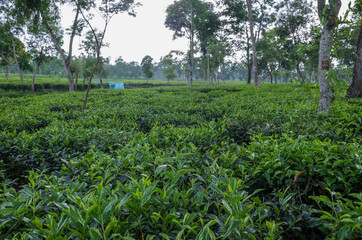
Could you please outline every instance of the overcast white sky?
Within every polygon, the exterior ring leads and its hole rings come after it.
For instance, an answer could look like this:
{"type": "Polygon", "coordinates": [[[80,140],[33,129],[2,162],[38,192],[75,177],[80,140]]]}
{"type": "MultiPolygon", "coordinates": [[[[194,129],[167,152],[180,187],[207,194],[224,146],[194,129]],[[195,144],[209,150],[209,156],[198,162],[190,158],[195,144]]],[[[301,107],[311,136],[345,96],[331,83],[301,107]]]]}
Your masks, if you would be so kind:
{"type": "MultiPolygon", "coordinates": [[[[173,32],[167,29],[164,25],[164,23],[166,16],[165,9],[175,0],[137,0],[144,5],[137,8],[137,16],[135,17],[130,16],[126,13],[119,14],[112,19],[106,34],[105,42],[110,43],[110,48],[102,48],[102,55],[106,57],[111,57],[111,62],[115,61],[120,55],[126,61],[135,61],[140,62],[145,55],[149,55],[154,58],[155,61],[159,61],[160,57],[166,55],[172,50],[180,50],[185,51],[188,45],[187,40],[183,38],[172,40],[173,32]]],[[[70,9],[64,8],[62,10],[62,27],[69,27],[74,18],[74,14],[70,9]]],[[[78,46],[81,39],[77,36],[74,41],[75,45],[74,50],[78,49],[78,46]]],[[[76,51],[74,55],[79,55],[80,51],[76,51]]],[[[98,19],[98,23],[103,24],[102,20],[98,19]]],[[[69,45],[65,45],[66,50],[69,45]]],[[[64,42],[68,44],[68,40],[64,42]]]]}
{"type": "MultiPolygon", "coordinates": [[[[187,40],[183,38],[172,40],[173,32],[167,29],[164,25],[166,15],[165,11],[168,5],[172,4],[175,0],[137,0],[144,5],[137,8],[137,17],[132,17],[125,13],[120,14],[114,17],[111,22],[107,31],[105,41],[110,43],[110,48],[102,48],[102,55],[106,57],[111,57],[111,62],[114,62],[120,55],[126,62],[135,61],[140,62],[145,55],[150,55],[155,61],[159,61],[160,57],[166,55],[172,50],[177,50],[186,51],[188,46],[187,40]]],[[[62,23],[63,27],[70,27],[75,14],[69,8],[62,8],[62,23]]],[[[81,38],[76,37],[74,42],[75,44],[74,48],[76,57],[81,52],[77,51],[81,38]]],[[[344,13],[348,6],[349,0],[342,0],[341,14],[344,13]]],[[[102,19],[98,19],[98,23],[103,24],[102,19]]],[[[64,43],[68,44],[67,38],[64,43]]],[[[64,45],[66,50],[68,45],[64,45]]],[[[102,24],[98,28],[102,28],[102,24]]]]}

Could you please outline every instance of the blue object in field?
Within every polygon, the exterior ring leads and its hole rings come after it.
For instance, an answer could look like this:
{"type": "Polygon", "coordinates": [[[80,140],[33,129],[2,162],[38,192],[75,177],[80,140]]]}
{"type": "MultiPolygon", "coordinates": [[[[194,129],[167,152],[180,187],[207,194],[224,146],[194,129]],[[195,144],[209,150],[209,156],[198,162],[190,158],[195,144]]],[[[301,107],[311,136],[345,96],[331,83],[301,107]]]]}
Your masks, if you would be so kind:
{"type": "Polygon", "coordinates": [[[109,89],[124,89],[124,83],[122,82],[109,82],[109,89]]]}

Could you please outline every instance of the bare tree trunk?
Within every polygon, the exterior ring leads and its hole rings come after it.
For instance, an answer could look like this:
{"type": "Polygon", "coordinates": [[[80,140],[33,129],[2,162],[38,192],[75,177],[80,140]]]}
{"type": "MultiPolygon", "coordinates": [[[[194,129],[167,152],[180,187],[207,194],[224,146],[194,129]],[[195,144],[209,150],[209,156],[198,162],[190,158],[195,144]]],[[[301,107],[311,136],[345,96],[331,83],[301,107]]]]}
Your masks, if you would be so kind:
{"type": "Polygon", "coordinates": [[[326,25],[323,27],[321,35],[319,54],[318,74],[320,89],[320,96],[318,110],[318,114],[323,113],[329,111],[331,104],[333,94],[330,85],[330,81],[327,77],[326,72],[329,71],[330,59],[330,52],[331,44],[333,37],[333,31],[336,25],[336,19],[337,19],[341,4],[341,0],[329,0],[329,9],[326,11],[324,9],[325,4],[325,0],[318,0],[318,11],[321,18],[326,18],[327,20],[326,25]],[[327,16],[323,16],[323,12],[329,12],[327,16]],[[336,8],[333,7],[336,6],[336,8]]]}
{"type": "MultiPolygon", "coordinates": [[[[78,23],[78,20],[80,9],[78,6],[77,10],[73,24],[73,28],[69,44],[69,50],[68,55],[66,58],[64,51],[60,45],[59,44],[57,38],[54,33],[52,29],[47,22],[48,21],[44,21],[45,27],[49,33],[52,41],[55,46],[56,49],[59,54],[64,66],[65,71],[68,79],[69,87],[69,91],[74,91],[74,84],[73,75],[71,71],[71,64],[72,52],[73,42],[75,35],[76,31],[76,27],[78,23]]],[[[47,17],[42,14],[42,18],[45,19],[47,17]]]]}
{"type": "Polygon", "coordinates": [[[248,73],[247,80],[247,84],[250,84],[251,83],[251,79],[252,65],[250,62],[250,38],[249,38],[247,29],[246,28],[247,42],[247,63],[248,73]]]}
{"type": "Polygon", "coordinates": [[[207,81],[209,84],[210,74],[210,69],[209,58],[209,54],[207,50],[207,76],[206,74],[207,81]]]}
{"type": "Polygon", "coordinates": [[[13,36],[11,36],[13,50],[13,54],[14,56],[15,62],[18,68],[20,79],[21,79],[21,83],[24,84],[24,82],[21,69],[19,65],[19,63],[17,57],[15,46],[15,42],[14,41],[13,36]]]}
{"type": "MultiPolygon", "coordinates": [[[[104,88],[103,82],[102,69],[102,62],[101,60],[99,66],[98,64],[99,76],[100,84],[101,88],[104,88]]],[[[147,82],[148,84],[148,81],[147,82]]]]}
{"type": "Polygon", "coordinates": [[[77,90],[78,80],[79,75],[79,71],[77,69],[76,73],[76,77],[75,86],[75,90],[74,88],[75,92],[77,90]]]}
{"type": "Polygon", "coordinates": [[[349,87],[347,91],[347,98],[362,98],[362,23],[360,26],[360,30],[357,43],[357,50],[352,79],[349,87]]]}
{"type": "Polygon", "coordinates": [[[276,85],[277,83],[277,76],[278,75],[274,74],[274,79],[276,85]]]}
{"type": "Polygon", "coordinates": [[[254,25],[252,17],[251,0],[245,0],[247,1],[248,15],[249,23],[250,27],[250,31],[252,40],[253,58],[253,62],[254,78],[254,87],[257,88],[258,88],[259,85],[258,80],[258,73],[257,60],[256,41],[254,31],[254,25]]]}
{"type": "Polygon", "coordinates": [[[37,64],[34,74],[33,73],[32,84],[31,89],[34,94],[35,91],[35,81],[36,75],[39,70],[40,63],[37,63],[37,64]]]}
{"type": "Polygon", "coordinates": [[[301,80],[304,84],[305,82],[305,81],[301,73],[299,65],[300,65],[300,61],[298,60],[296,64],[297,74],[298,72],[298,77],[299,83],[301,80]]]}
{"type": "Polygon", "coordinates": [[[193,6],[194,8],[194,1],[192,0],[190,1],[191,7],[191,20],[190,33],[190,61],[189,78],[190,76],[189,82],[189,86],[191,87],[193,86],[193,82],[194,64],[194,26],[193,22],[194,12],[193,6]]]}
{"type": "Polygon", "coordinates": [[[7,67],[6,78],[7,82],[9,80],[10,70],[11,72],[12,65],[8,65],[7,67]]]}

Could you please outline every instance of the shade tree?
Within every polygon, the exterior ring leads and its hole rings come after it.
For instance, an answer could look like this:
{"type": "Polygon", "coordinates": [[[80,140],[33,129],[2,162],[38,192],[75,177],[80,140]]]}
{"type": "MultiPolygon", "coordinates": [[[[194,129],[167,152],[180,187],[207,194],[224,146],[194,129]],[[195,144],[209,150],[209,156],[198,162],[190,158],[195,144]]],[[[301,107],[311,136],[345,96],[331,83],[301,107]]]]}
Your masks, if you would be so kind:
{"type": "Polygon", "coordinates": [[[147,79],[147,84],[150,78],[151,79],[153,77],[154,73],[152,69],[153,67],[153,58],[151,56],[147,55],[142,59],[141,64],[143,73],[147,79]]]}

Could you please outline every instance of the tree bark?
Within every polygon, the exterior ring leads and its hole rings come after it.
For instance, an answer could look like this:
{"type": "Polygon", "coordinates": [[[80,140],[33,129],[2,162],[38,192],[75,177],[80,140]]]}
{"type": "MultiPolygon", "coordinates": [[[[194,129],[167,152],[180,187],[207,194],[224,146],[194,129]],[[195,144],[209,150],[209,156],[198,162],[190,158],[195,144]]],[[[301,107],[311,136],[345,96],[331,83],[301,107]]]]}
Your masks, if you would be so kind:
{"type": "Polygon", "coordinates": [[[298,60],[296,64],[296,67],[298,75],[299,83],[300,81],[304,83],[305,83],[305,81],[301,73],[299,65],[300,65],[300,61],[298,60]]]}
{"type": "Polygon", "coordinates": [[[100,61],[100,64],[98,66],[99,72],[99,76],[100,84],[101,88],[104,88],[103,82],[102,69],[102,61],[100,61]]]}
{"type": "Polygon", "coordinates": [[[325,0],[318,0],[318,11],[321,19],[326,17],[326,24],[323,28],[321,34],[320,46],[319,51],[318,76],[320,88],[320,94],[318,110],[318,114],[323,113],[329,111],[331,104],[333,94],[332,90],[330,86],[330,81],[327,77],[326,71],[327,72],[329,71],[330,59],[330,50],[333,37],[333,31],[336,26],[336,19],[337,19],[341,4],[341,0],[329,0],[329,8],[327,11],[323,11],[325,4],[325,0]],[[323,12],[328,12],[328,16],[323,16],[323,12]],[[336,8],[333,7],[336,6],[336,8]]]}
{"type": "Polygon", "coordinates": [[[206,76],[208,84],[210,80],[210,67],[209,58],[209,54],[207,50],[207,75],[206,76]]]}
{"type": "Polygon", "coordinates": [[[247,29],[246,28],[247,42],[247,63],[248,73],[247,80],[247,84],[250,84],[251,82],[251,76],[252,68],[252,64],[250,60],[250,38],[249,38],[247,29]]]}
{"type": "Polygon", "coordinates": [[[76,77],[75,86],[75,92],[77,90],[78,80],[79,75],[79,71],[77,69],[76,73],[76,77]]]}
{"type": "Polygon", "coordinates": [[[6,81],[10,80],[9,79],[10,72],[12,67],[12,65],[8,65],[7,68],[6,77],[6,81]]]}
{"type": "Polygon", "coordinates": [[[59,44],[55,35],[52,29],[49,25],[42,11],[40,11],[43,19],[45,20],[44,23],[45,27],[50,35],[52,41],[55,46],[56,49],[59,54],[64,66],[65,71],[68,79],[69,87],[69,91],[74,91],[74,84],[73,75],[71,71],[71,62],[72,54],[73,42],[75,35],[76,26],[78,23],[78,18],[80,10],[77,6],[77,10],[73,24],[73,28],[69,44],[69,50],[68,55],[66,58],[64,50],[62,48],[59,44]]]}
{"type": "Polygon", "coordinates": [[[40,63],[37,63],[37,65],[33,75],[32,82],[31,90],[34,94],[35,90],[35,80],[37,73],[39,70],[40,63]]]}
{"type": "Polygon", "coordinates": [[[277,83],[277,76],[278,75],[274,74],[274,81],[276,85],[277,83]]]}
{"type": "Polygon", "coordinates": [[[190,58],[189,81],[189,86],[191,87],[193,86],[193,82],[194,64],[194,25],[193,21],[194,15],[194,8],[193,10],[194,5],[194,1],[192,0],[190,2],[191,11],[191,15],[190,38],[190,58]]]}
{"type": "Polygon", "coordinates": [[[357,50],[352,79],[349,87],[347,91],[347,98],[362,98],[362,23],[360,26],[360,30],[357,43],[357,50]]]}
{"type": "Polygon", "coordinates": [[[14,56],[15,62],[18,68],[19,74],[21,81],[22,84],[24,84],[24,82],[21,69],[19,65],[19,63],[17,57],[15,46],[15,43],[13,37],[11,36],[13,50],[13,54],[14,56]]]}
{"type": "Polygon", "coordinates": [[[249,23],[250,27],[250,31],[252,40],[253,60],[254,79],[254,87],[257,88],[258,88],[259,85],[258,80],[258,71],[257,60],[256,41],[254,31],[254,25],[252,16],[251,1],[252,0],[245,0],[247,1],[248,15],[249,23]]]}

